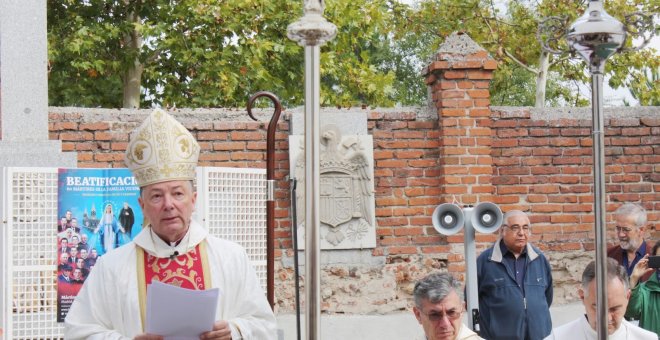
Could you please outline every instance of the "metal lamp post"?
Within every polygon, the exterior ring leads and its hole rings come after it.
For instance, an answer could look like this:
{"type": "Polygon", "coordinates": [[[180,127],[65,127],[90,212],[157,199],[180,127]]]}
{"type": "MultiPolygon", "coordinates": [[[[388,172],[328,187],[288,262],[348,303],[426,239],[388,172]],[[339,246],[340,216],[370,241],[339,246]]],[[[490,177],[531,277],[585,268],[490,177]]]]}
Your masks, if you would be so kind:
{"type": "Polygon", "coordinates": [[[320,216],[319,193],[320,171],[320,149],[319,145],[320,131],[320,46],[335,37],[337,29],[335,25],[329,22],[323,17],[324,5],[324,0],[303,0],[304,16],[288,26],[287,30],[289,38],[297,42],[305,48],[305,108],[304,112],[305,166],[305,247],[305,291],[306,311],[305,315],[306,339],[320,339],[320,246],[320,216]]]}
{"type": "MultiPolygon", "coordinates": [[[[578,53],[588,64],[591,75],[592,89],[592,119],[593,153],[594,194],[596,269],[597,305],[597,329],[598,339],[605,340],[608,336],[607,307],[607,259],[606,246],[605,201],[606,197],[605,190],[604,167],[605,162],[604,151],[604,133],[603,102],[602,94],[603,90],[604,67],[606,59],[615,53],[621,51],[627,36],[626,26],[606,13],[601,0],[590,0],[587,9],[584,14],[573,23],[565,34],[570,50],[578,53]]],[[[541,23],[539,27],[539,38],[545,50],[554,53],[563,53],[550,47],[549,43],[557,43],[562,34],[557,35],[557,28],[561,26],[556,24],[561,18],[552,17],[541,23]],[[550,37],[545,40],[541,38],[543,34],[550,37]]],[[[652,21],[649,17],[639,13],[626,17],[628,24],[636,29],[633,33],[644,37],[645,41],[641,48],[650,40],[650,36],[643,36],[647,32],[653,34],[652,21]],[[633,17],[642,18],[635,21],[629,19],[633,17]]]]}
{"type": "Polygon", "coordinates": [[[567,39],[571,48],[587,61],[592,77],[592,118],[593,157],[595,232],[597,307],[597,317],[599,321],[596,325],[599,339],[607,339],[608,334],[607,309],[607,258],[606,243],[605,206],[605,191],[604,166],[605,162],[604,151],[604,121],[602,112],[603,102],[602,96],[603,88],[604,61],[620,49],[625,41],[626,35],[623,25],[605,12],[601,1],[590,1],[588,8],[584,15],[576,20],[568,30],[567,39]]]}

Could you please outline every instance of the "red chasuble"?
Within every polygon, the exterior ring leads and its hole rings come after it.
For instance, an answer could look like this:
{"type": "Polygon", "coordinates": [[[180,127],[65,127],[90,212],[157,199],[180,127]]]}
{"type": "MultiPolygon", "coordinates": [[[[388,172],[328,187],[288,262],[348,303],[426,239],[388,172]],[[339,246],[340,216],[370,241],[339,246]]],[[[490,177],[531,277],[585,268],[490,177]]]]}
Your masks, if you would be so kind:
{"type": "Polygon", "coordinates": [[[153,281],[158,281],[179,287],[196,290],[203,290],[207,287],[211,287],[210,276],[207,258],[206,246],[206,242],[202,242],[186,253],[177,256],[172,259],[168,257],[164,258],[159,258],[145,252],[141,247],[137,247],[138,263],[138,285],[140,292],[140,306],[143,324],[146,317],[146,294],[147,286],[153,281]]]}
{"type": "Polygon", "coordinates": [[[203,279],[204,275],[199,247],[199,245],[187,253],[179,255],[172,259],[168,258],[158,258],[149,254],[145,254],[144,259],[145,284],[149,285],[153,280],[158,281],[179,287],[196,290],[204,290],[205,287],[203,279]]]}

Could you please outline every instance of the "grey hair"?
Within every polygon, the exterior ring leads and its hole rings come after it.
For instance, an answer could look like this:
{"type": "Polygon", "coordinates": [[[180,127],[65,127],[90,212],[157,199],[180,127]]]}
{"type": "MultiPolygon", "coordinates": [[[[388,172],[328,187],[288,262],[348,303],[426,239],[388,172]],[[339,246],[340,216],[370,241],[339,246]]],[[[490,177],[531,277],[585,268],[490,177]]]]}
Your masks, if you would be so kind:
{"type": "MultiPolygon", "coordinates": [[[[529,218],[529,216],[524,212],[520,210],[512,210],[507,212],[506,212],[503,217],[503,221],[502,225],[500,229],[500,236],[503,232],[504,226],[508,226],[508,221],[511,217],[520,215],[525,216],[529,218]]],[[[530,236],[531,234],[531,227],[530,225],[529,234],[530,236]]]]}
{"type": "Polygon", "coordinates": [[[503,217],[503,225],[508,225],[508,221],[510,217],[520,215],[526,216],[528,215],[524,212],[520,210],[513,210],[506,212],[503,217]]]}
{"type": "Polygon", "coordinates": [[[413,292],[414,301],[417,308],[422,308],[422,304],[425,299],[432,303],[436,303],[446,298],[454,290],[461,300],[463,300],[462,283],[451,274],[446,272],[437,272],[430,274],[416,282],[413,292]]]}
{"type": "Polygon", "coordinates": [[[618,207],[615,212],[615,216],[632,216],[635,224],[638,228],[646,225],[647,221],[647,214],[645,209],[641,206],[637,204],[633,203],[625,203],[618,207]]]}
{"type": "MultiPolygon", "coordinates": [[[[607,276],[608,282],[616,278],[620,280],[623,284],[626,291],[629,289],[629,280],[628,275],[626,271],[617,261],[613,259],[608,257],[606,266],[607,276]]],[[[582,285],[583,291],[585,296],[587,296],[589,291],[588,288],[589,284],[595,279],[596,274],[596,270],[595,261],[591,261],[586,267],[583,272],[582,277],[582,285]]]]}

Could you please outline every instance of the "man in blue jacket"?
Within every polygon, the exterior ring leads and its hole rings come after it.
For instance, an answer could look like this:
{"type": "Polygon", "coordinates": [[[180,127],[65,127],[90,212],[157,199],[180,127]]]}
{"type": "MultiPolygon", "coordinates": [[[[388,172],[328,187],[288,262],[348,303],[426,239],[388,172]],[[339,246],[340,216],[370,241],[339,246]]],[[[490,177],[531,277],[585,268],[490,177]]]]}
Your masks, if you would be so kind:
{"type": "Polygon", "coordinates": [[[481,336],[489,340],[532,340],[543,339],[551,333],[552,325],[549,310],[553,297],[551,269],[548,261],[538,248],[531,245],[528,241],[531,234],[531,228],[528,216],[522,211],[514,210],[506,213],[498,241],[490,248],[484,251],[477,259],[479,307],[481,336]]]}

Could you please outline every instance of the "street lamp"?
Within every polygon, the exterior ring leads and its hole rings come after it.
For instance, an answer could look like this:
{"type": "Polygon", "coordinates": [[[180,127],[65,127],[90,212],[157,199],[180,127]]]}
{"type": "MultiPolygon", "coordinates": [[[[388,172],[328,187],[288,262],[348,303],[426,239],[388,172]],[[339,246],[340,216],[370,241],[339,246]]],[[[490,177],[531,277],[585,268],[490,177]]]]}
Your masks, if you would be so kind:
{"type": "MultiPolygon", "coordinates": [[[[640,49],[649,41],[654,31],[652,18],[641,13],[634,13],[626,18],[626,22],[631,29],[627,33],[626,26],[605,12],[603,2],[598,0],[590,0],[586,12],[572,24],[565,34],[570,50],[578,53],[588,64],[591,75],[592,91],[592,124],[593,146],[594,200],[595,228],[597,306],[597,329],[598,339],[604,340],[608,337],[606,273],[607,263],[605,213],[604,145],[604,121],[602,113],[603,101],[602,97],[603,87],[604,66],[606,59],[615,53],[621,51],[624,45],[628,34],[641,36],[645,39],[640,49]]],[[[538,36],[544,49],[552,53],[562,53],[549,45],[556,44],[563,35],[557,33],[556,28],[561,27],[557,23],[558,18],[552,17],[540,23],[538,36]]]]}
{"type": "Polygon", "coordinates": [[[597,307],[597,318],[601,321],[596,323],[597,331],[599,339],[607,339],[608,331],[607,314],[607,256],[605,214],[605,209],[604,148],[604,128],[602,91],[605,60],[615,53],[622,47],[626,37],[626,33],[622,24],[604,11],[602,1],[590,1],[587,11],[569,28],[567,35],[569,46],[588,62],[592,78],[592,116],[593,156],[595,232],[597,307]]]}
{"type": "Polygon", "coordinates": [[[305,48],[305,108],[304,112],[305,164],[305,176],[304,180],[305,192],[305,264],[306,338],[310,340],[320,339],[320,246],[320,207],[319,203],[320,169],[320,149],[319,145],[320,133],[320,46],[335,37],[337,31],[336,26],[323,18],[324,0],[303,0],[304,16],[288,26],[287,30],[289,38],[297,42],[305,48]]]}

